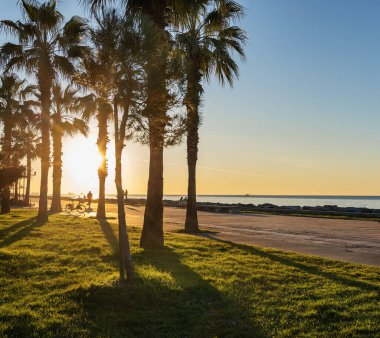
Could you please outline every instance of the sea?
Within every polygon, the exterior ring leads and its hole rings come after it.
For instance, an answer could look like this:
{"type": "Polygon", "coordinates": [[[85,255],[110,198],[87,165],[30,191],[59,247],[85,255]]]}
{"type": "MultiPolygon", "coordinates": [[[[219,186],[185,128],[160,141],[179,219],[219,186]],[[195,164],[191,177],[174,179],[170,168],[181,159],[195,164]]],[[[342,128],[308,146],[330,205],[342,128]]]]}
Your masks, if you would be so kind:
{"type": "MultiPolygon", "coordinates": [[[[280,206],[314,206],[335,205],[341,207],[352,207],[376,209],[380,209],[380,196],[324,196],[280,195],[202,195],[197,195],[197,201],[200,202],[234,204],[252,204],[257,205],[267,203],[269,203],[280,206]]],[[[185,197],[185,195],[165,195],[163,199],[168,200],[178,201],[181,197],[185,197]]],[[[131,193],[130,198],[146,198],[146,195],[132,195],[131,193]]],[[[116,195],[109,195],[108,198],[116,198],[116,195]]]]}
{"type": "MultiPolygon", "coordinates": [[[[313,206],[311,207],[330,205],[341,207],[352,207],[359,208],[380,209],[380,196],[344,196],[318,195],[197,195],[197,202],[232,204],[251,204],[258,205],[268,203],[280,206],[313,206]]],[[[164,200],[179,201],[181,197],[185,199],[186,195],[164,195],[164,200]]],[[[147,195],[129,194],[128,197],[132,199],[145,199],[147,195]]],[[[76,198],[84,194],[62,194],[62,197],[71,198],[76,198]]],[[[107,199],[116,199],[116,195],[106,195],[107,199]]],[[[32,194],[32,196],[37,196],[37,194],[32,194]]],[[[95,200],[97,197],[94,193],[95,200]]]]}

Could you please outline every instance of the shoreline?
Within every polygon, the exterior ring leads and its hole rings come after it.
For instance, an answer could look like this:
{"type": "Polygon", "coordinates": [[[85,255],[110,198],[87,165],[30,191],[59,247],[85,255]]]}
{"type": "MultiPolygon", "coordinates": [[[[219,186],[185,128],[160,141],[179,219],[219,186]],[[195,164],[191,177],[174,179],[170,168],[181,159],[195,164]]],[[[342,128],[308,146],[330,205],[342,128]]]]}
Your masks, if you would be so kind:
{"type": "MultiPolygon", "coordinates": [[[[242,214],[246,215],[253,214],[264,214],[290,216],[340,219],[367,220],[376,220],[380,221],[380,209],[375,209],[360,207],[340,207],[336,205],[312,206],[281,206],[269,203],[260,204],[256,205],[251,203],[247,204],[239,203],[223,203],[201,202],[197,202],[197,210],[212,213],[242,214]]],[[[164,207],[186,208],[186,201],[163,199],[164,207]]],[[[145,206],[146,202],[146,198],[129,198],[123,203],[134,206],[145,206]]],[[[106,203],[111,204],[117,204],[117,198],[106,198],[106,203]]],[[[65,196],[60,199],[66,201],[76,200],[79,198],[73,198],[65,196]]],[[[34,194],[30,199],[35,199],[40,196],[34,194]]],[[[97,204],[97,198],[92,201],[97,204]]],[[[47,200],[52,200],[50,195],[47,200]]]]}

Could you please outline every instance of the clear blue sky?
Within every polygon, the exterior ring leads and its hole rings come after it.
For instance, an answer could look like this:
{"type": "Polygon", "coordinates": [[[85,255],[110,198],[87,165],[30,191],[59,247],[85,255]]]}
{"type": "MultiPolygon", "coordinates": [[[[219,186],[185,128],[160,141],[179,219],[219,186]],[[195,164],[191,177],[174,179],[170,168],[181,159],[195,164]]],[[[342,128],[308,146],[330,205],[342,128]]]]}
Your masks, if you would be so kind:
{"type": "MultiPolygon", "coordinates": [[[[205,87],[201,135],[198,185],[200,193],[267,194],[380,194],[380,131],[380,0],[244,0],[243,4],[247,10],[247,14],[241,25],[248,31],[247,62],[241,65],[241,76],[232,89],[219,87],[215,81],[205,87]]],[[[165,173],[166,193],[186,193],[186,157],[183,146],[167,150],[165,173]]],[[[147,149],[134,145],[128,148],[130,161],[126,178],[132,192],[144,194],[147,174],[147,149]]],[[[0,18],[17,18],[16,1],[0,0],[0,18]]],[[[68,17],[74,14],[83,15],[84,11],[75,0],[63,0],[60,5],[61,11],[68,17]]]]}

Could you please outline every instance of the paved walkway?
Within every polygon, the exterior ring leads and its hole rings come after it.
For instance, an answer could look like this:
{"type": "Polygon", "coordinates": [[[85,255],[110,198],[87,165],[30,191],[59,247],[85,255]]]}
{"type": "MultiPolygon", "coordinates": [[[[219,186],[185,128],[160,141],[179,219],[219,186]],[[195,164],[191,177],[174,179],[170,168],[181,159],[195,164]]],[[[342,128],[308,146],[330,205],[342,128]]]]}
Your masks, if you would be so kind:
{"type": "MultiPolygon", "coordinates": [[[[365,221],[319,218],[267,215],[259,214],[249,215],[225,214],[198,212],[199,221],[201,229],[213,231],[207,237],[239,243],[255,245],[314,255],[356,263],[380,266],[380,223],[376,221],[365,221]]],[[[166,208],[164,214],[164,228],[166,232],[184,229],[185,209],[166,208]]],[[[144,207],[126,207],[127,220],[129,225],[142,227],[144,207]]],[[[111,217],[116,217],[117,207],[111,204],[108,208],[111,217]]]]}
{"type": "MultiPolygon", "coordinates": [[[[225,214],[199,212],[198,216],[201,229],[210,230],[211,234],[204,234],[208,237],[238,243],[255,245],[314,255],[356,263],[380,266],[380,223],[376,221],[365,221],[302,217],[255,214],[251,215],[225,214]]],[[[184,228],[185,209],[171,208],[165,208],[164,217],[164,232],[176,231],[184,228]]],[[[126,206],[127,225],[141,227],[143,222],[144,207],[126,206]]],[[[117,222],[117,204],[107,204],[107,212],[110,222],[117,222]]],[[[89,215],[94,216],[95,212],[89,215]]]]}

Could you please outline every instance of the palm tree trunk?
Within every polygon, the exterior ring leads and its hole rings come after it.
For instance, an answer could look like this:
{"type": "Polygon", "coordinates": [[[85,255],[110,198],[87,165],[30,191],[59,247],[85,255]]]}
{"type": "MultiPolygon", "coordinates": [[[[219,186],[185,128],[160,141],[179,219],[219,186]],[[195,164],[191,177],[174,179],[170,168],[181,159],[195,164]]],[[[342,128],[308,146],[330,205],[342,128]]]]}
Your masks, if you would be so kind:
{"type": "Polygon", "coordinates": [[[199,138],[198,133],[199,118],[198,114],[191,114],[188,118],[187,152],[188,174],[188,194],[186,215],[185,228],[186,231],[195,231],[199,230],[197,212],[196,189],[196,168],[198,152],[198,142],[199,138]]]}
{"type": "Polygon", "coordinates": [[[99,186],[99,192],[98,205],[96,217],[98,219],[106,219],[105,200],[105,183],[107,175],[107,161],[106,157],[108,136],[107,125],[107,114],[101,111],[98,114],[98,139],[97,143],[99,152],[102,157],[102,161],[100,167],[98,168],[99,186]]]}
{"type": "Polygon", "coordinates": [[[106,176],[103,172],[103,170],[99,168],[98,170],[99,184],[99,192],[98,205],[96,217],[98,219],[106,219],[105,200],[105,186],[106,176]]]}
{"type": "MultiPolygon", "coordinates": [[[[19,179],[17,179],[14,183],[14,203],[17,205],[19,201],[19,189],[20,185],[19,183],[19,179]]],[[[15,168],[19,168],[20,164],[19,157],[17,151],[16,152],[12,151],[12,156],[13,154],[12,161],[12,167],[15,168]]]]}
{"type": "Polygon", "coordinates": [[[32,163],[30,151],[28,151],[27,156],[27,173],[26,187],[24,199],[24,203],[28,205],[30,204],[30,195],[31,177],[31,163],[32,163]]]}
{"type": "Polygon", "coordinates": [[[2,197],[1,210],[1,214],[5,214],[10,213],[10,186],[8,185],[4,187],[2,191],[2,197]]]}
{"type": "Polygon", "coordinates": [[[165,130],[165,123],[167,110],[168,92],[166,84],[167,72],[167,63],[168,51],[166,47],[168,44],[166,30],[166,21],[165,12],[167,5],[167,1],[156,1],[151,8],[148,6],[146,14],[151,17],[155,25],[157,37],[158,45],[156,49],[156,53],[148,63],[147,70],[147,94],[148,98],[147,102],[146,111],[149,122],[149,135],[150,157],[149,174],[147,196],[144,217],[143,229],[140,241],[140,246],[145,249],[162,247],[164,245],[163,226],[163,157],[165,130]]]}
{"type": "Polygon", "coordinates": [[[52,212],[62,212],[61,197],[61,191],[62,169],[62,130],[59,124],[60,120],[60,116],[57,116],[58,121],[54,122],[53,129],[53,187],[52,202],[50,210],[52,212]]]}
{"type": "MultiPolygon", "coordinates": [[[[10,167],[11,163],[12,143],[12,126],[10,121],[4,121],[3,147],[2,151],[3,155],[3,159],[2,163],[4,168],[10,167]]],[[[1,214],[5,214],[10,213],[10,186],[6,185],[2,191],[1,214]]]]}
{"type": "MultiPolygon", "coordinates": [[[[16,203],[16,205],[19,199],[18,188],[19,190],[19,180],[17,179],[14,183],[14,200],[13,204],[16,203]]],[[[17,167],[16,165],[15,167],[17,167]]]]}
{"type": "Polygon", "coordinates": [[[160,133],[156,133],[151,130],[150,157],[149,175],[147,197],[146,205],[145,209],[142,235],[140,241],[140,246],[147,249],[161,247],[164,245],[163,227],[163,139],[164,135],[160,133]],[[155,142],[159,146],[154,146],[155,142]]]}
{"type": "MultiPolygon", "coordinates": [[[[127,228],[126,218],[124,204],[124,191],[122,185],[122,155],[125,130],[119,133],[117,105],[115,104],[114,112],[115,140],[115,158],[116,162],[115,171],[115,182],[117,191],[118,211],[119,235],[119,247],[120,269],[120,280],[124,281],[124,268],[127,274],[127,281],[132,281],[134,278],[134,274],[128,233],[127,228]]],[[[125,125],[121,128],[125,129],[125,125]]]]}
{"type": "MultiPolygon", "coordinates": [[[[51,92],[53,73],[49,68],[41,67],[39,71],[39,86],[41,94],[41,178],[40,187],[39,206],[37,218],[39,222],[48,222],[48,181],[50,162],[50,118],[51,96],[51,92]]],[[[47,55],[45,59],[49,59],[47,55]]]]}
{"type": "Polygon", "coordinates": [[[188,193],[185,226],[185,231],[198,231],[199,227],[197,213],[196,188],[196,167],[198,156],[199,130],[200,120],[199,111],[200,99],[202,91],[201,81],[202,77],[201,73],[199,71],[200,67],[198,62],[199,58],[196,56],[194,57],[195,65],[188,74],[188,86],[186,96],[184,101],[187,108],[187,152],[188,174],[188,193]]]}

